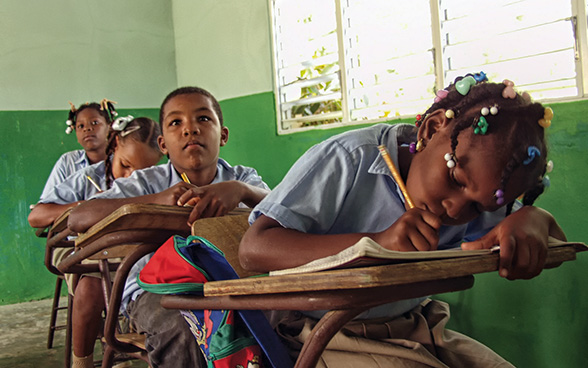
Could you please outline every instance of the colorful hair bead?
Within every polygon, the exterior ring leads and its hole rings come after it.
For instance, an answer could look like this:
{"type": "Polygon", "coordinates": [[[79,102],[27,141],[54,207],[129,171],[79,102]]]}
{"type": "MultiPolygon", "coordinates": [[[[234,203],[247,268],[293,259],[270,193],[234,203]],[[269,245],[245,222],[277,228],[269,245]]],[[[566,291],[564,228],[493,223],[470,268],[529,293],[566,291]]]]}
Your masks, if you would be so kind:
{"type": "Polygon", "coordinates": [[[411,142],[409,145],[409,151],[411,154],[415,154],[417,152],[416,149],[416,142],[411,142]]]}
{"type": "Polygon", "coordinates": [[[546,164],[546,173],[551,173],[554,167],[554,164],[552,160],[549,160],[546,164]]]}
{"type": "Polygon", "coordinates": [[[499,189],[495,191],[494,196],[496,198],[496,202],[498,205],[502,205],[504,202],[504,194],[503,190],[499,189]]]}
{"type": "Polygon", "coordinates": [[[536,157],[540,157],[541,154],[539,149],[535,146],[529,146],[527,150],[528,157],[523,161],[523,165],[527,165],[531,163],[535,158],[536,157]]]}
{"type": "Polygon", "coordinates": [[[421,114],[417,114],[416,116],[415,125],[416,127],[420,127],[420,126],[424,120],[425,116],[421,114]]]}
{"type": "Polygon", "coordinates": [[[474,120],[473,129],[474,127],[474,134],[484,135],[486,134],[488,129],[488,125],[487,121],[484,116],[480,116],[480,117],[474,120]]]}
{"type": "Polygon", "coordinates": [[[456,81],[455,87],[458,92],[462,95],[464,96],[468,94],[471,87],[476,84],[476,80],[473,76],[469,75],[462,79],[457,82],[456,81]]]}
{"type": "Polygon", "coordinates": [[[546,107],[544,113],[544,117],[538,121],[539,125],[544,128],[548,128],[551,124],[551,121],[553,117],[554,116],[553,111],[550,107],[546,107]]]}
{"type": "Polygon", "coordinates": [[[437,103],[443,100],[449,93],[447,90],[443,89],[442,90],[438,90],[436,93],[436,97],[434,99],[434,103],[437,103]]]}
{"type": "Polygon", "coordinates": [[[507,79],[506,79],[502,82],[507,86],[503,89],[502,93],[502,97],[504,98],[515,99],[516,97],[516,93],[513,87],[514,87],[514,82],[511,81],[507,79]]]}
{"type": "Polygon", "coordinates": [[[446,163],[447,167],[451,169],[455,167],[456,165],[455,158],[454,160],[454,155],[451,153],[446,153],[444,156],[445,161],[446,159],[446,163]]]}
{"type": "Polygon", "coordinates": [[[68,120],[66,120],[66,124],[67,126],[66,131],[65,129],[66,134],[70,134],[73,132],[75,123],[74,125],[75,114],[77,110],[76,109],[75,105],[70,101],[68,101],[70,105],[70,110],[68,114],[68,120]]]}
{"type": "Polygon", "coordinates": [[[487,77],[486,73],[482,71],[478,72],[480,73],[475,73],[473,76],[477,83],[483,82],[488,80],[487,77]]]}
{"type": "Polygon", "coordinates": [[[415,142],[411,142],[409,145],[409,152],[413,154],[420,152],[424,149],[425,145],[424,144],[424,139],[422,138],[415,142]]]}
{"type": "Polygon", "coordinates": [[[445,114],[446,118],[451,119],[454,117],[455,117],[455,112],[453,110],[449,109],[445,111],[445,114]]]}

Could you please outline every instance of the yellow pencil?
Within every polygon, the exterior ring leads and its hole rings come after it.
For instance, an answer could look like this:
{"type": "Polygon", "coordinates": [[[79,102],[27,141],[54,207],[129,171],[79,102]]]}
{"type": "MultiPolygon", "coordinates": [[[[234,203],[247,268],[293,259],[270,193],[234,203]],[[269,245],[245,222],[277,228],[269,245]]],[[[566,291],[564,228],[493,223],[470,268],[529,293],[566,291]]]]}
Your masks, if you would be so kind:
{"type": "Polygon", "coordinates": [[[191,184],[191,183],[185,172],[184,171],[181,175],[182,180],[187,183],[190,184],[191,184]]]}
{"type": "Polygon", "coordinates": [[[382,157],[386,163],[388,167],[391,172],[394,179],[398,185],[401,191],[404,196],[409,208],[414,208],[414,204],[411,199],[408,193],[404,183],[398,170],[395,166],[390,157],[389,153],[387,149],[384,145],[380,145],[378,148],[382,157]]]}
{"type": "Polygon", "coordinates": [[[98,192],[102,192],[102,190],[98,184],[88,175],[86,176],[87,178],[91,183],[98,191],[98,192]]]}
{"type": "MultiPolygon", "coordinates": [[[[183,181],[189,184],[191,184],[191,183],[185,172],[184,172],[180,175],[183,181]]],[[[191,205],[190,205],[187,203],[186,203],[182,206],[185,207],[195,207],[191,205]]]]}

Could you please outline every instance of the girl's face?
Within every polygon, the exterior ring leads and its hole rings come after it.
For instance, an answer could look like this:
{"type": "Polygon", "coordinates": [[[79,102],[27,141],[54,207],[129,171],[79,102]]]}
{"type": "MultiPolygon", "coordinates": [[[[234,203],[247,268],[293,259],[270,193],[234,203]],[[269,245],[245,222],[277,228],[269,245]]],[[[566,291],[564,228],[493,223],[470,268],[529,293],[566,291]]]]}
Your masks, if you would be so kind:
{"type": "Polygon", "coordinates": [[[126,139],[120,139],[117,135],[116,140],[117,143],[113,154],[112,163],[112,173],[114,178],[127,177],[131,175],[133,171],[153,166],[153,165],[157,164],[162,156],[161,152],[155,150],[145,143],[137,141],[131,138],[126,139]]]}
{"type": "Polygon", "coordinates": [[[109,127],[105,118],[101,115],[93,108],[86,108],[77,114],[75,129],[78,142],[83,147],[85,151],[105,151],[106,147],[109,127]]]}
{"type": "Polygon", "coordinates": [[[208,171],[211,175],[216,175],[216,167],[219,155],[220,147],[225,145],[228,139],[228,129],[220,124],[219,118],[214,109],[211,100],[206,96],[194,93],[175,96],[164,105],[162,115],[162,137],[160,137],[160,148],[164,154],[169,154],[170,160],[178,172],[208,171]]]}
{"type": "MultiPolygon", "coordinates": [[[[472,129],[466,129],[458,135],[459,143],[456,149],[457,165],[451,169],[446,166],[445,154],[451,152],[450,136],[453,124],[449,123],[439,127],[426,142],[424,150],[415,154],[411,162],[406,185],[416,207],[427,210],[437,215],[445,225],[455,225],[467,223],[478,216],[484,211],[494,211],[502,206],[497,205],[494,195],[495,191],[499,189],[503,170],[508,158],[497,155],[500,145],[500,138],[493,136],[483,136],[475,135],[472,129]]],[[[521,179],[516,171],[511,177],[505,191],[505,203],[512,201],[524,191],[521,179]]]]}

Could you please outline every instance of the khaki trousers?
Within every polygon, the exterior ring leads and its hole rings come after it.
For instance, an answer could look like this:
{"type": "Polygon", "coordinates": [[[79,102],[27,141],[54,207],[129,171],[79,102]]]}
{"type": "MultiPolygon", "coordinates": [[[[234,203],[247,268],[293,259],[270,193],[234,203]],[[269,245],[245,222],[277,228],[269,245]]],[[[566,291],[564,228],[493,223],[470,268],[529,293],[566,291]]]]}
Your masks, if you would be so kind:
{"type": "MultiPolygon", "coordinates": [[[[486,346],[462,334],[446,329],[445,326],[449,319],[449,308],[446,303],[429,299],[410,311],[394,319],[360,320],[350,322],[332,338],[316,366],[323,368],[380,367],[421,368],[427,367],[448,368],[514,367],[486,346]]],[[[293,311],[277,325],[276,329],[294,355],[298,354],[316,321],[293,311]]]]}

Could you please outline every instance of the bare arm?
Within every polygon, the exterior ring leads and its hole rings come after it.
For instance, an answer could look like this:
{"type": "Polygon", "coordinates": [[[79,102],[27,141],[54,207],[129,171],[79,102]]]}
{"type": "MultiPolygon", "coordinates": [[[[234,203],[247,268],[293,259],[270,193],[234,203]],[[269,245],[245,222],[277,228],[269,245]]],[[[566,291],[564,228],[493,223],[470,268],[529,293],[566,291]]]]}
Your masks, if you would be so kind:
{"type": "Polygon", "coordinates": [[[31,227],[38,228],[44,228],[50,226],[54,221],[58,217],[65,211],[70,208],[78,205],[83,201],[66,204],[40,203],[36,205],[30,213],[28,217],[28,221],[31,227]]]}
{"type": "Polygon", "coordinates": [[[247,270],[263,272],[294,267],[307,263],[313,260],[335,254],[357,242],[363,236],[368,235],[359,233],[351,234],[335,234],[325,235],[309,234],[282,227],[278,222],[262,214],[247,231],[241,241],[239,249],[239,258],[242,266],[247,270]]]}
{"type": "Polygon", "coordinates": [[[260,216],[245,234],[241,242],[239,250],[239,256],[241,264],[245,269],[262,272],[299,266],[313,260],[335,254],[354,244],[362,237],[366,236],[371,238],[385,248],[398,251],[427,251],[437,249],[439,239],[438,232],[441,225],[441,219],[429,212],[415,208],[406,212],[384,231],[373,233],[321,234],[310,234],[282,227],[278,222],[264,215],[260,216]]]}

